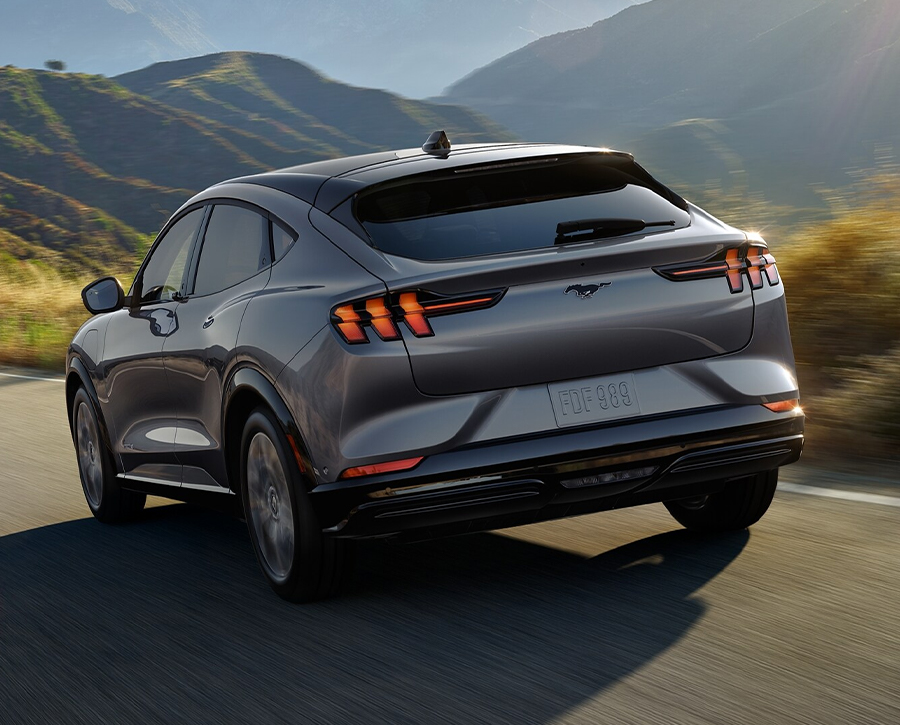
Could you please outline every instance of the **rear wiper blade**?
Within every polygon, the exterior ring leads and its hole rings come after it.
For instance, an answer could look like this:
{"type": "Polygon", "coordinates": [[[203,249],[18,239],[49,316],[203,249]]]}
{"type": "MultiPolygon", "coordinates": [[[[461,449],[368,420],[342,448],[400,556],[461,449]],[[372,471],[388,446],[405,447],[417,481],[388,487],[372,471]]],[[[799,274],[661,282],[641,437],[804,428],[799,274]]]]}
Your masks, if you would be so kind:
{"type": "Polygon", "coordinates": [[[641,231],[649,227],[674,227],[676,222],[671,220],[648,222],[639,219],[621,218],[595,218],[560,222],[557,226],[555,244],[578,242],[620,236],[641,231]]]}

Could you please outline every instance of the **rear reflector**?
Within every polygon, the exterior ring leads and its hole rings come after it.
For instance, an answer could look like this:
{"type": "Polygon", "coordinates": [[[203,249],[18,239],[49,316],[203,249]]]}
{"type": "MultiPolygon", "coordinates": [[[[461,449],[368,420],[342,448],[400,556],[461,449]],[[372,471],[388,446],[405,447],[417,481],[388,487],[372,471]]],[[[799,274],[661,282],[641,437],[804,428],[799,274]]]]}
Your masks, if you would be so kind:
{"type": "Polygon", "coordinates": [[[762,404],[768,409],[773,412],[780,413],[785,412],[800,411],[799,399],[789,399],[786,400],[762,404]]]}
{"type": "Polygon", "coordinates": [[[422,461],[424,457],[411,458],[351,468],[344,470],[338,478],[342,479],[373,475],[384,473],[403,471],[412,469],[422,461]]]}

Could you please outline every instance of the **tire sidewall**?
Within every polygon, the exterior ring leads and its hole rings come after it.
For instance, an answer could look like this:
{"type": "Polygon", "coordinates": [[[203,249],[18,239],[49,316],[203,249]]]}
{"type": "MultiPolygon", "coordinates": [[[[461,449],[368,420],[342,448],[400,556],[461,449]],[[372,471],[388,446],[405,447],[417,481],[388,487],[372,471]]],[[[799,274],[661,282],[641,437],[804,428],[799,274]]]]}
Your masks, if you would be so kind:
{"type": "Polygon", "coordinates": [[[742,530],[756,523],[766,512],[771,504],[778,480],[778,468],[731,481],[726,481],[721,490],[708,496],[705,504],[697,508],[683,506],[679,500],[665,502],[665,506],[676,520],[688,529],[703,532],[722,532],[742,530]]]}
{"type": "Polygon", "coordinates": [[[71,413],[71,419],[79,477],[86,502],[94,516],[101,520],[105,518],[116,490],[114,478],[115,474],[110,453],[103,435],[103,429],[92,400],[83,387],[80,387],[74,398],[71,413]],[[99,505],[95,507],[90,500],[80,462],[77,458],[78,452],[78,434],[77,417],[81,404],[85,404],[97,430],[100,446],[99,456],[102,481],[99,505]]]}

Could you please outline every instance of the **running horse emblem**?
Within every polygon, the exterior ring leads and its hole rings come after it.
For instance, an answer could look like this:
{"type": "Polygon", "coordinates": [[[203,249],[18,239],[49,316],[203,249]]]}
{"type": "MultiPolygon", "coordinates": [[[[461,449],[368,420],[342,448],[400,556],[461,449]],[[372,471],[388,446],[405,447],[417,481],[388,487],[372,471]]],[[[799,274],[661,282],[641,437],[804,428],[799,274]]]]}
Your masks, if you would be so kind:
{"type": "Polygon", "coordinates": [[[606,282],[602,282],[604,283],[583,285],[577,284],[568,286],[563,294],[567,295],[571,292],[575,292],[578,297],[582,299],[587,299],[593,296],[596,291],[603,287],[609,286],[612,283],[606,282]]]}

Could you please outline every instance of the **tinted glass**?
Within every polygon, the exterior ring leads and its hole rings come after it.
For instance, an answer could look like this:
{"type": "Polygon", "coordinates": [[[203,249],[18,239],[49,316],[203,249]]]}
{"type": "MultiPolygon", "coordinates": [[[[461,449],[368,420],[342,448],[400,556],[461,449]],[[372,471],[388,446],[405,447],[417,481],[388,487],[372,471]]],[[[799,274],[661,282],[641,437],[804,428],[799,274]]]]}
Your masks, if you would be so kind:
{"type": "Polygon", "coordinates": [[[172,295],[181,289],[183,275],[190,247],[203,216],[203,209],[196,209],[185,215],[172,226],[159,241],[153,250],[142,274],[141,302],[164,301],[172,299],[172,295]]]}
{"type": "Polygon", "coordinates": [[[272,222],[272,230],[274,253],[274,261],[278,261],[281,258],[296,239],[296,235],[282,227],[278,223],[272,222]]]}
{"type": "Polygon", "coordinates": [[[252,276],[270,264],[268,219],[247,208],[230,205],[215,205],[212,211],[201,250],[194,288],[194,295],[204,295],[214,293],[232,286],[252,276]]]}
{"type": "Polygon", "coordinates": [[[691,222],[684,202],[629,159],[601,154],[529,162],[516,162],[412,177],[361,193],[354,210],[375,247],[396,255],[428,260],[475,256],[554,246],[558,223],[592,219],[634,219],[646,222],[673,222],[666,229],[685,227],[691,222]]]}

